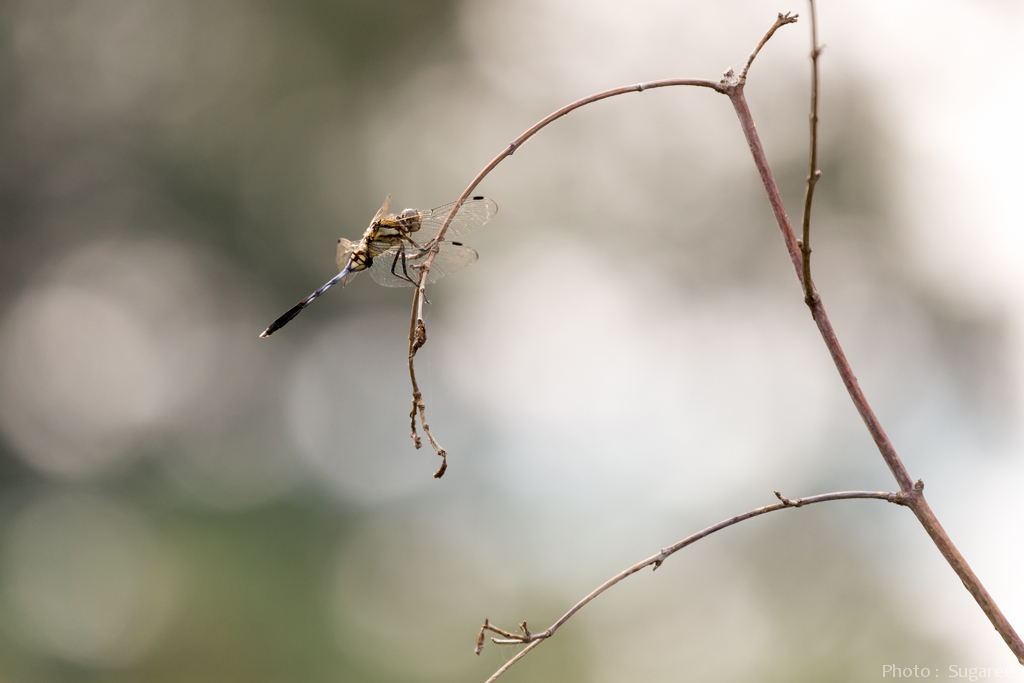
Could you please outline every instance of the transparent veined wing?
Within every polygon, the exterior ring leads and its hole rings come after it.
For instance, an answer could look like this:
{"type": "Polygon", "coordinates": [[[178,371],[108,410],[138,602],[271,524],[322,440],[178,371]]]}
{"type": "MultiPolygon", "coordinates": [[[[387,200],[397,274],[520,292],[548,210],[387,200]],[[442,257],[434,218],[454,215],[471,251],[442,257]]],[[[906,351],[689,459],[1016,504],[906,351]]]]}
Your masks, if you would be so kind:
{"type": "MultiPolygon", "coordinates": [[[[369,270],[371,276],[378,284],[388,287],[413,287],[418,282],[419,269],[415,267],[426,261],[429,250],[423,247],[412,245],[406,245],[400,249],[396,247],[374,258],[373,264],[369,270]]],[[[439,245],[439,250],[431,265],[427,278],[427,283],[433,283],[445,275],[461,269],[477,261],[478,253],[473,249],[458,242],[442,241],[439,245]]]]}
{"type": "MultiPolygon", "coordinates": [[[[339,272],[344,271],[349,262],[349,259],[353,251],[359,246],[359,242],[354,242],[341,237],[338,241],[336,253],[336,262],[339,272]]],[[[354,278],[358,271],[348,273],[340,280],[343,287],[354,278]]]]}
{"type": "Polygon", "coordinates": [[[381,207],[370,222],[371,225],[387,215],[390,211],[391,199],[391,195],[389,194],[384,201],[381,207]]]}
{"type": "MultiPolygon", "coordinates": [[[[475,230],[488,222],[497,212],[498,208],[495,202],[488,198],[481,196],[476,196],[467,199],[462,205],[454,217],[445,234],[445,238],[464,235],[475,230]]],[[[454,202],[423,212],[421,225],[418,239],[425,241],[436,236],[455,202],[454,202]]]]}

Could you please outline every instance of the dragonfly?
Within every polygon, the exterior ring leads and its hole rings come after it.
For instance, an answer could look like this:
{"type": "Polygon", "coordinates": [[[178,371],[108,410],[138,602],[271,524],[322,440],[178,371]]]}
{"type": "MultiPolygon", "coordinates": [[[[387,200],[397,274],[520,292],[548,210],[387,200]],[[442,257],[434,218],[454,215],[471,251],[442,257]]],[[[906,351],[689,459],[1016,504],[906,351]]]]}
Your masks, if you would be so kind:
{"type": "MultiPolygon", "coordinates": [[[[476,251],[460,242],[437,239],[440,228],[457,201],[426,211],[408,208],[397,214],[390,213],[391,196],[389,194],[359,241],[338,239],[336,261],[339,273],[278,318],[259,337],[268,337],[289,322],[314,300],[340,281],[343,287],[360,272],[367,270],[377,283],[389,287],[417,286],[420,270],[435,246],[437,251],[426,278],[426,283],[433,283],[445,275],[474,263],[479,258],[476,251]],[[415,241],[420,234],[428,236],[424,241],[415,241]]],[[[487,223],[497,213],[496,202],[482,196],[473,196],[463,203],[449,225],[446,234],[455,237],[469,233],[487,223]]]]}

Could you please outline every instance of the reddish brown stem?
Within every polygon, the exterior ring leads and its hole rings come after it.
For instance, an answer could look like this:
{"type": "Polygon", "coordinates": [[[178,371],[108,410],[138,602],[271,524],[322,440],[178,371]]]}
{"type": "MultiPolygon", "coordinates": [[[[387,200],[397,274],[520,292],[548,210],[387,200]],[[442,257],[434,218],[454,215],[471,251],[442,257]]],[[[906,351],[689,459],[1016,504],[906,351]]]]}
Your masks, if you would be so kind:
{"type": "Polygon", "coordinates": [[[805,283],[801,251],[769,166],[744,95],[744,83],[738,78],[733,78],[728,85],[727,92],[736,112],[767,193],[769,201],[783,235],[785,244],[804,290],[811,293],[809,304],[813,318],[831,355],[844,384],[886,463],[889,467],[903,492],[908,494],[907,504],[913,511],[937,547],[1021,663],[1024,664],[1024,643],[1015,631],[934,516],[922,493],[923,485],[920,481],[915,485],[863,393],[841,347],[812,281],[805,283]]]}
{"type": "MultiPolygon", "coordinates": [[[[701,532],[624,571],[595,590],[544,632],[531,634],[522,626],[524,633],[520,635],[501,630],[485,621],[477,640],[477,654],[482,647],[487,629],[507,637],[502,643],[524,643],[525,647],[497,671],[487,682],[492,682],[516,662],[549,637],[568,619],[585,605],[616,583],[647,566],[657,567],[668,555],[711,532],[757,515],[783,507],[798,507],[811,502],[850,497],[875,497],[910,507],[938,548],[1022,664],[1024,664],[1024,644],[938,522],[923,495],[923,482],[914,483],[866,399],[840,345],[810,276],[808,235],[813,186],[818,174],[816,167],[817,79],[817,59],[819,51],[815,26],[812,41],[812,57],[814,65],[814,90],[812,96],[812,147],[803,225],[805,241],[796,238],[758,136],[743,90],[748,71],[759,51],[779,27],[796,21],[796,16],[779,14],[777,20],[748,59],[741,73],[737,76],[731,69],[717,85],[708,81],[662,81],[663,85],[688,84],[709,87],[730,97],[751,151],[787,248],[814,319],[850,396],[901,489],[898,493],[848,492],[792,501],[777,493],[781,503],[740,515],[701,532]]],[[[610,96],[646,89],[642,86],[632,86],[603,92],[573,103],[544,119],[514,142],[481,172],[459,200],[464,201],[484,176],[504,158],[514,152],[518,144],[552,121],[581,106],[610,96]]],[[[447,226],[457,208],[448,216],[447,226]]],[[[421,276],[419,294],[425,280],[421,276]]],[[[414,302],[414,321],[417,308],[414,302]]]]}

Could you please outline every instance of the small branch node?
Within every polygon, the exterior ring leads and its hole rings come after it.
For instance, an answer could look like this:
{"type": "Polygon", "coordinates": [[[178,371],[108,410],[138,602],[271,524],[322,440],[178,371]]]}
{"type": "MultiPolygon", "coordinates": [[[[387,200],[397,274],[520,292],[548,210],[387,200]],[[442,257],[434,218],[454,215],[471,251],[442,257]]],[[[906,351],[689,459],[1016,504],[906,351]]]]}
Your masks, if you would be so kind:
{"type": "Polygon", "coordinates": [[[507,156],[512,156],[518,148],[520,143],[514,141],[509,143],[508,147],[507,156]]]}
{"type": "MultiPolygon", "coordinates": [[[[805,295],[804,301],[807,306],[813,307],[820,301],[820,297],[816,291],[811,291],[809,294],[805,295]]],[[[810,252],[808,249],[808,255],[810,252]]]]}
{"type": "Polygon", "coordinates": [[[427,335],[425,325],[423,320],[418,320],[416,326],[413,343],[413,356],[421,348],[424,346],[427,340],[427,335]]]}
{"type": "Polygon", "coordinates": [[[478,634],[476,642],[475,653],[479,655],[483,649],[486,638],[486,631],[497,633],[501,638],[490,638],[494,644],[507,644],[518,645],[531,643],[551,637],[555,631],[551,628],[536,634],[530,632],[525,621],[518,624],[522,633],[513,633],[491,624],[486,618],[478,634]]]}
{"type": "Polygon", "coordinates": [[[410,414],[410,422],[411,430],[410,437],[413,439],[415,448],[419,450],[422,446],[422,441],[417,431],[416,424],[417,413],[419,405],[422,401],[419,392],[415,392],[413,396],[413,405],[410,414]]]}
{"type": "Polygon", "coordinates": [[[777,490],[773,492],[779,500],[787,507],[800,507],[804,504],[802,499],[799,498],[795,499],[790,499],[784,496],[777,490]]]}
{"type": "Polygon", "coordinates": [[[923,492],[924,488],[924,484],[923,479],[919,479],[915,482],[913,491],[914,490],[915,493],[919,493],[923,492]]]}
{"type": "Polygon", "coordinates": [[[636,85],[637,91],[638,92],[642,92],[646,89],[644,88],[646,87],[644,83],[640,83],[636,85]]]}

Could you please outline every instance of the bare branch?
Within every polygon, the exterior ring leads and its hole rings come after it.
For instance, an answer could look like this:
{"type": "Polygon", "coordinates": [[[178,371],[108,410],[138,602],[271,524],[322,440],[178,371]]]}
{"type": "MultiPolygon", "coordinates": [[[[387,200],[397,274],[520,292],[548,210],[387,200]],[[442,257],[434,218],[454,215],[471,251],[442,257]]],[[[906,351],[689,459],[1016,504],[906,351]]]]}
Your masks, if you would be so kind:
{"type": "Polygon", "coordinates": [[[799,244],[802,256],[802,277],[805,295],[805,301],[810,307],[815,302],[818,296],[814,289],[810,267],[811,250],[809,237],[811,209],[815,187],[821,175],[821,171],[817,167],[818,100],[819,80],[818,59],[822,49],[818,44],[818,38],[815,0],[809,0],[811,19],[812,49],[811,51],[812,67],[809,168],[806,184],[806,190],[802,218],[802,239],[799,244]]]}
{"type": "MultiPolygon", "coordinates": [[[[911,508],[933,541],[1018,659],[1024,665],[1024,644],[935,517],[923,495],[923,482],[914,483],[864,395],[844,353],[810,277],[809,217],[814,184],[818,176],[816,165],[817,83],[817,59],[819,55],[814,7],[812,2],[812,56],[814,72],[811,119],[812,138],[808,194],[805,199],[804,240],[796,238],[758,136],[744,93],[746,74],[760,50],[779,27],[797,21],[797,15],[781,14],[751,54],[739,77],[730,70],[719,83],[700,80],[678,80],[658,81],[605,91],[567,105],[539,122],[514,141],[482,170],[455,204],[437,236],[440,241],[460,206],[489,172],[543,127],[581,106],[617,95],[659,87],[682,85],[706,87],[729,96],[750,148],[812,315],[846,388],[901,490],[895,493],[850,492],[793,500],[778,495],[780,502],[733,518],[692,536],[612,578],[581,601],[550,628],[540,633],[530,634],[522,624],[523,635],[502,631],[485,623],[478,637],[478,649],[482,647],[485,630],[491,630],[506,636],[506,642],[526,643],[526,647],[493,675],[488,682],[494,680],[529,651],[553,634],[558,627],[591,600],[626,577],[649,565],[659,566],[669,555],[717,530],[773,510],[850,497],[882,498],[911,508]]],[[[427,272],[436,253],[436,248],[424,263],[414,299],[410,327],[409,367],[413,385],[414,407],[412,412],[413,438],[420,445],[414,428],[417,410],[433,447],[444,457],[444,452],[430,434],[425,423],[425,412],[415,377],[414,355],[425,339],[422,314],[427,272]]],[[[435,477],[443,474],[443,466],[435,477]]]]}
{"type": "Polygon", "coordinates": [[[745,81],[749,70],[754,60],[762,48],[780,27],[788,24],[797,22],[799,15],[792,15],[788,12],[785,14],[779,13],[776,21],[764,36],[752,52],[739,76],[739,81],[742,85],[745,81]]]}
{"type": "Polygon", "coordinates": [[[414,294],[413,315],[410,326],[408,365],[413,392],[412,407],[409,415],[411,430],[410,436],[413,440],[416,449],[421,448],[422,442],[416,427],[418,418],[429,441],[438,456],[442,457],[442,463],[433,476],[439,479],[443,476],[447,468],[446,450],[442,448],[434,437],[426,420],[425,412],[426,408],[418,384],[415,372],[414,357],[418,350],[426,343],[427,337],[426,329],[422,314],[422,307],[424,299],[424,286],[426,271],[421,271],[419,282],[414,294]]]}
{"type": "Polygon", "coordinates": [[[416,430],[417,413],[430,443],[444,461],[434,478],[440,478],[446,469],[446,453],[432,436],[425,420],[425,406],[416,379],[414,363],[416,353],[426,341],[422,310],[425,299],[426,278],[437,252],[437,245],[443,238],[452,220],[462,205],[480,183],[498,164],[511,155],[525,142],[549,124],[583,106],[618,95],[673,86],[691,86],[709,88],[721,93],[726,93],[726,87],[721,83],[697,79],[668,79],[636,84],[603,91],[568,104],[538,122],[514,140],[482,169],[460,196],[446,218],[435,238],[434,248],[419,268],[420,272],[418,283],[414,296],[410,323],[408,363],[413,392],[413,407],[410,414],[412,438],[417,449],[423,444],[416,430]]]}
{"type": "Polygon", "coordinates": [[[728,87],[728,94],[739,119],[791,258],[804,291],[809,285],[814,296],[809,304],[813,318],[826,345],[848,392],[881,454],[908,500],[907,504],[914,512],[937,547],[1021,663],[1024,664],[1024,643],[942,527],[928,505],[920,488],[915,485],[862,391],[835,333],[821,300],[813,289],[813,283],[805,283],[801,250],[783,204],[778,188],[774,180],[743,92],[743,83],[734,81],[728,87]]]}
{"type": "Polygon", "coordinates": [[[803,498],[789,499],[774,491],[780,502],[755,509],[730,518],[704,529],[662,550],[658,553],[630,567],[611,578],[582,599],[545,631],[532,634],[527,630],[525,621],[520,625],[523,635],[508,632],[494,626],[486,619],[477,637],[476,654],[480,654],[483,648],[485,632],[489,630],[504,636],[504,639],[491,639],[497,644],[527,644],[526,648],[519,652],[489,678],[485,683],[492,683],[512,665],[544,640],[548,639],[567,621],[587,604],[619,582],[649,566],[656,570],[667,558],[682,549],[716,532],[744,521],[767,513],[788,508],[796,508],[817,503],[849,499],[877,499],[900,505],[907,505],[908,493],[900,491],[890,492],[852,491],[828,493],[803,498]]]}
{"type": "MultiPolygon", "coordinates": [[[[689,86],[709,88],[723,94],[727,93],[730,86],[729,80],[736,78],[730,71],[725,78],[718,82],[700,79],[666,79],[606,90],[570,103],[541,120],[514,140],[488,164],[476,176],[458,199],[445,220],[435,239],[439,241],[443,238],[452,220],[462,205],[480,183],[501,161],[510,156],[526,141],[549,124],[583,106],[618,95],[672,86],[689,86]]],[[[426,277],[437,251],[436,244],[434,249],[422,264],[418,286],[414,298],[410,325],[409,368],[413,386],[412,437],[418,449],[421,443],[415,428],[416,412],[420,413],[422,424],[424,408],[421,396],[416,384],[414,364],[415,353],[422,344],[416,346],[416,331],[421,323],[426,277]]],[[[740,78],[741,84],[757,54],[779,27],[797,21],[797,15],[779,13],[776,21],[762,39],[748,59],[740,78]]],[[[424,431],[437,452],[444,457],[444,452],[430,434],[425,423],[424,431]]],[[[440,477],[444,471],[443,465],[435,477],[440,477]]]]}

